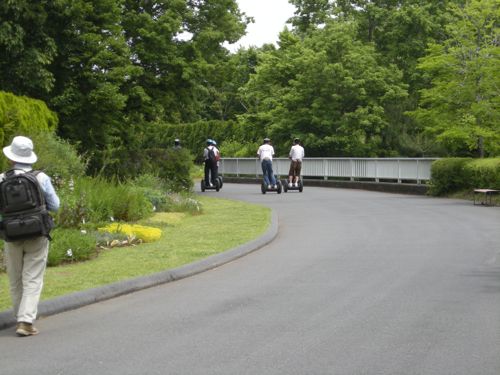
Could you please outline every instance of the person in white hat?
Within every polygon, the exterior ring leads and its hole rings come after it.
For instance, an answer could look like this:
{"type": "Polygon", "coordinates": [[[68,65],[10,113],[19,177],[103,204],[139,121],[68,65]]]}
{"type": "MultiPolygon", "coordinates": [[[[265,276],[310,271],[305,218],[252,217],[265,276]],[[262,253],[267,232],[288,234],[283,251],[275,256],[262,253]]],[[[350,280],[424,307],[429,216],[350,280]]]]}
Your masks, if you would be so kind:
{"type": "Polygon", "coordinates": [[[172,147],[176,150],[178,150],[182,148],[181,144],[180,139],[176,138],[174,141],[174,147],[172,147]]]}
{"type": "Polygon", "coordinates": [[[219,151],[216,146],[216,142],[212,139],[207,139],[206,144],[207,145],[203,152],[204,164],[204,179],[206,187],[211,187],[215,186],[218,175],[218,165],[219,151]],[[214,160],[210,157],[211,153],[214,159],[214,160]],[[213,153],[210,152],[213,151],[213,153]]]}
{"type": "MultiPolygon", "coordinates": [[[[15,316],[17,321],[16,330],[17,335],[22,336],[36,335],[38,331],[33,324],[36,318],[38,305],[41,293],[49,246],[49,239],[44,236],[38,236],[30,239],[4,242],[4,253],[10,285],[10,292],[15,316]]],[[[30,138],[22,136],[16,136],[10,145],[3,148],[4,155],[8,158],[15,173],[23,173],[32,171],[32,165],[37,161],[37,157],[33,150],[33,144],[30,138]]],[[[53,211],[57,211],[61,203],[49,178],[44,172],[40,172],[35,175],[44,196],[47,209],[53,211]]],[[[5,173],[1,173],[0,181],[5,180],[5,173]]]]}

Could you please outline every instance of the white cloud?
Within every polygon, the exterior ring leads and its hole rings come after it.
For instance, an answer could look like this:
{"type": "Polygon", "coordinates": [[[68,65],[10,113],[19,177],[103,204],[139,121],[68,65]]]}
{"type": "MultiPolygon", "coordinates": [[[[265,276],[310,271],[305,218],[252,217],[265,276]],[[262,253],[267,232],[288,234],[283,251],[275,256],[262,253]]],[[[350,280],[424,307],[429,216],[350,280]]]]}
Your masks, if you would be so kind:
{"type": "Polygon", "coordinates": [[[247,34],[233,45],[226,46],[232,51],[237,50],[240,46],[245,47],[254,46],[259,47],[266,43],[276,43],[278,39],[279,34],[283,29],[288,19],[294,15],[295,7],[286,0],[237,0],[240,10],[248,16],[253,17],[255,22],[247,25],[247,34]]]}

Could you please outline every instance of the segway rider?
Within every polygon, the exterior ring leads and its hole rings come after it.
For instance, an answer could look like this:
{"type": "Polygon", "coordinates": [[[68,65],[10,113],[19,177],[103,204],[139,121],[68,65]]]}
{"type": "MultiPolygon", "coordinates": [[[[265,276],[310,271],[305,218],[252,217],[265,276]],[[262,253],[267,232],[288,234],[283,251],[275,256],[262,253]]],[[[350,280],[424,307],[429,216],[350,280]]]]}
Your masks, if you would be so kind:
{"type": "Polygon", "coordinates": [[[205,164],[204,169],[204,174],[205,186],[213,187],[216,183],[218,177],[217,166],[219,156],[219,152],[214,143],[216,142],[208,138],[206,142],[207,146],[204,150],[204,160],[205,164]]]}
{"type": "Polygon", "coordinates": [[[178,150],[182,148],[181,144],[180,139],[176,138],[174,141],[174,146],[172,147],[176,150],[178,150]]]}
{"type": "Polygon", "coordinates": [[[275,153],[273,147],[270,143],[270,139],[266,137],[263,141],[263,144],[258,148],[257,154],[260,160],[263,173],[263,178],[265,183],[268,187],[268,189],[277,189],[276,180],[273,172],[272,163],[272,159],[275,153]]]}
{"type": "Polygon", "coordinates": [[[289,178],[288,187],[298,187],[298,184],[300,177],[302,162],[305,154],[304,149],[300,144],[300,138],[294,138],[293,145],[290,150],[289,154],[289,158],[291,161],[289,172],[289,178]]]}
{"type": "Polygon", "coordinates": [[[220,151],[217,147],[217,144],[215,140],[211,140],[214,142],[212,143],[213,147],[215,160],[215,173],[213,174],[215,179],[220,179],[218,172],[218,167],[219,169],[221,155],[220,151]]]}

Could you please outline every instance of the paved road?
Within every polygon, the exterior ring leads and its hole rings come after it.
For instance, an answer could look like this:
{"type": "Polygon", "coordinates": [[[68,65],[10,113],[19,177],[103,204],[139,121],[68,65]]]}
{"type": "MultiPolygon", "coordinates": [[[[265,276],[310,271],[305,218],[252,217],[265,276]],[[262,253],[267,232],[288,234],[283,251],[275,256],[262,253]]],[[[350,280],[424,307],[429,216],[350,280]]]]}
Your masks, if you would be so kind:
{"type": "Polygon", "coordinates": [[[463,201],[350,190],[306,187],[303,193],[261,194],[259,185],[225,184],[223,190],[204,194],[271,205],[280,218],[279,236],[265,248],[216,269],[185,279],[43,319],[37,322],[42,334],[29,338],[15,338],[12,329],[0,331],[0,371],[1,375],[112,374],[336,374],[411,374],[500,375],[500,208],[479,207],[463,201]]]}

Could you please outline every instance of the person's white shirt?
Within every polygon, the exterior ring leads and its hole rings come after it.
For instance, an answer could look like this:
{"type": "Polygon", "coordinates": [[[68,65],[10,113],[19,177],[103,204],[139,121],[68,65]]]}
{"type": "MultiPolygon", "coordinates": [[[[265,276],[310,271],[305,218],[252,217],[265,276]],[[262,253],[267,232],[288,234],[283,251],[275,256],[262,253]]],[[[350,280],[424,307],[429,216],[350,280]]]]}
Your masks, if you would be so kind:
{"type": "Polygon", "coordinates": [[[298,144],[297,144],[292,146],[290,151],[289,156],[292,161],[299,161],[301,162],[305,155],[304,148],[298,144]]]}
{"type": "Polygon", "coordinates": [[[268,159],[272,161],[272,158],[274,154],[274,147],[269,144],[264,144],[260,146],[257,152],[257,155],[259,156],[261,163],[264,159],[268,159]]]}

